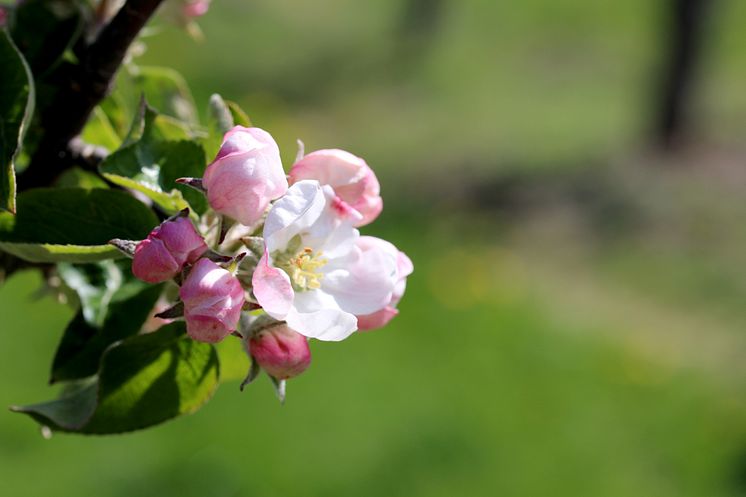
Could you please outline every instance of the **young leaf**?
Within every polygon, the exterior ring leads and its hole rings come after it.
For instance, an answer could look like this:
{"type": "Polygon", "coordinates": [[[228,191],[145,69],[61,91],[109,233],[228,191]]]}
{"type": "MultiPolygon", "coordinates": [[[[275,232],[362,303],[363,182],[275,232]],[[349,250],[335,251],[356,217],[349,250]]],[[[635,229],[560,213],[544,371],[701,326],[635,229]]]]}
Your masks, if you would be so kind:
{"type": "Polygon", "coordinates": [[[209,158],[214,157],[217,153],[221,145],[224,134],[236,125],[247,127],[251,126],[249,118],[239,106],[234,102],[225,100],[218,94],[213,94],[210,98],[208,107],[207,128],[207,135],[203,140],[203,146],[209,158]]]}
{"type": "Polygon", "coordinates": [[[33,405],[11,407],[13,411],[27,414],[52,430],[91,434],[104,434],[121,433],[149,427],[181,415],[194,412],[210,398],[218,385],[219,375],[218,357],[213,346],[194,341],[184,335],[184,323],[172,323],[152,333],[130,337],[109,347],[103,354],[97,380],[69,395],[56,400],[33,405]]]}
{"type": "Polygon", "coordinates": [[[142,192],[169,213],[175,213],[188,207],[200,214],[206,210],[207,202],[202,194],[174,181],[180,177],[189,176],[202,177],[205,165],[204,151],[196,142],[184,140],[177,141],[164,139],[163,133],[156,125],[157,113],[149,107],[145,106],[142,112],[142,123],[136,120],[124,146],[109,156],[100,166],[100,172],[112,182],[142,192]]]}
{"type": "Polygon", "coordinates": [[[94,109],[89,120],[83,130],[82,135],[82,139],[87,143],[103,147],[110,152],[116,150],[120,146],[122,142],[108,117],[102,108],[99,106],[94,109]]]}
{"type": "Polygon", "coordinates": [[[15,212],[16,208],[16,187],[14,165],[15,158],[20,148],[28,120],[32,114],[34,95],[33,78],[27,64],[5,31],[0,29],[0,65],[3,69],[0,79],[0,209],[15,212]]]}
{"type": "Polygon", "coordinates": [[[113,238],[121,238],[137,240],[145,238],[151,229],[159,223],[152,211],[127,193],[109,189],[98,189],[86,190],[77,188],[61,189],[44,189],[29,190],[18,195],[18,214],[0,213],[0,248],[21,258],[34,262],[54,262],[61,261],[82,262],[122,257],[120,253],[106,242],[113,238]]]}
{"type": "MultiPolygon", "coordinates": [[[[83,316],[88,323],[95,327],[100,327],[103,323],[107,312],[108,306],[114,295],[122,286],[125,282],[126,273],[113,261],[102,261],[98,263],[77,265],[65,263],[58,264],[57,273],[69,288],[77,294],[83,316]]],[[[133,284],[137,284],[138,280],[131,278],[133,284]]]]}
{"type": "Polygon", "coordinates": [[[250,127],[252,126],[250,118],[248,116],[241,108],[237,103],[229,100],[226,103],[233,119],[234,125],[238,125],[246,127],[250,127]]]}
{"type": "Polygon", "coordinates": [[[233,117],[227,104],[219,94],[213,94],[209,100],[207,119],[207,135],[203,140],[203,145],[206,151],[207,157],[214,157],[217,153],[221,145],[224,134],[234,126],[234,122],[233,117]]]}
{"type": "Polygon", "coordinates": [[[102,353],[113,343],[136,334],[150,315],[153,308],[162,291],[162,285],[149,285],[141,284],[138,292],[126,299],[113,300],[108,306],[104,322],[100,325],[93,325],[84,318],[84,312],[82,308],[67,326],[54,358],[50,378],[50,383],[67,380],[79,379],[94,375],[97,371],[102,353]]]}
{"type": "Polygon", "coordinates": [[[67,49],[71,48],[82,33],[85,26],[86,13],[83,9],[84,2],[64,0],[26,0],[19,3],[13,17],[13,23],[11,29],[11,36],[26,59],[37,78],[50,69],[60,60],[67,49]]]}
{"type": "Polygon", "coordinates": [[[197,115],[193,98],[184,78],[172,68],[139,66],[134,74],[134,82],[136,91],[140,94],[144,94],[149,103],[161,113],[191,125],[196,124],[197,115]]]}

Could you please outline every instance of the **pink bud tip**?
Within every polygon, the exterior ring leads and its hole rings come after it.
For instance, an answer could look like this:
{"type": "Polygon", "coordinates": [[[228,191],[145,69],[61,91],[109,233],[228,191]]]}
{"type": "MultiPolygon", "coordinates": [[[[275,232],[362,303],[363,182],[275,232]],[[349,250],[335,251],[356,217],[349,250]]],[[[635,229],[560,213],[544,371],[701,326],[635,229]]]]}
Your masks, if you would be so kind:
{"type": "Polygon", "coordinates": [[[137,278],[150,283],[159,283],[172,278],[178,274],[185,264],[195,262],[208,248],[203,239],[197,232],[189,219],[185,217],[179,217],[166,221],[151,231],[147,238],[136,246],[133,258],[132,271],[137,278]]]}
{"type": "Polygon", "coordinates": [[[183,15],[188,19],[195,18],[199,17],[207,13],[210,4],[210,0],[188,0],[183,6],[182,11],[183,15]]]}
{"type": "Polygon", "coordinates": [[[259,128],[249,128],[237,126],[226,133],[223,143],[216,157],[206,170],[202,182],[207,191],[207,197],[211,207],[217,212],[228,216],[249,227],[261,218],[271,201],[285,194],[288,187],[287,179],[283,170],[278,146],[270,134],[259,128]]]}

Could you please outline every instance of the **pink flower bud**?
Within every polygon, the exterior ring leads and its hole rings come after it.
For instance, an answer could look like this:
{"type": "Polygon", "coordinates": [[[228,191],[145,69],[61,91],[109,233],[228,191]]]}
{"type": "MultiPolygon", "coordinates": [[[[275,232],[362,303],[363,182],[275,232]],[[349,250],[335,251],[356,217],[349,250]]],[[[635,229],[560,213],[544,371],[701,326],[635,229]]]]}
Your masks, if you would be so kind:
{"type": "Polygon", "coordinates": [[[330,185],[338,197],[333,206],[340,217],[353,218],[355,226],[362,226],[371,223],[380,213],[383,206],[380,194],[380,185],[372,170],[363,159],[345,151],[336,149],[314,151],[295,163],[291,169],[289,175],[291,184],[304,179],[311,179],[319,181],[323,185],[330,185]],[[350,209],[354,210],[357,214],[350,215],[350,209]]]}
{"type": "Polygon", "coordinates": [[[283,195],[289,186],[283,170],[278,147],[271,135],[260,128],[248,128],[237,126],[226,133],[223,143],[215,159],[208,167],[203,178],[203,184],[207,191],[207,198],[212,208],[217,212],[231,217],[245,225],[251,225],[260,219],[271,201],[283,195]]]}
{"type": "Polygon", "coordinates": [[[190,19],[196,18],[201,16],[207,13],[210,4],[210,0],[187,0],[182,7],[182,14],[185,18],[190,19]]]}
{"type": "Polygon", "coordinates": [[[299,375],[307,369],[311,361],[311,356],[307,339],[283,323],[265,328],[260,331],[248,341],[248,352],[269,375],[281,380],[288,379],[299,375]]]}
{"type": "Polygon", "coordinates": [[[184,303],[184,315],[189,336],[196,340],[211,343],[219,342],[236,329],[239,321],[241,309],[244,303],[244,291],[238,279],[228,271],[222,268],[210,260],[203,258],[194,265],[179,292],[180,297],[184,303]]]}
{"type": "Polygon", "coordinates": [[[383,327],[395,317],[398,313],[396,307],[403,296],[406,288],[406,279],[413,271],[413,265],[410,259],[402,252],[386,241],[374,237],[364,236],[358,239],[356,244],[363,252],[370,251],[379,251],[390,255],[395,254],[397,267],[395,273],[391,275],[394,284],[394,288],[390,300],[386,306],[377,311],[370,314],[357,316],[358,331],[367,331],[383,327]]]}
{"type": "Polygon", "coordinates": [[[138,278],[149,283],[159,283],[172,278],[178,274],[186,263],[194,263],[208,248],[203,239],[197,232],[188,217],[178,217],[166,221],[151,231],[147,238],[139,243],[135,249],[132,267],[133,274],[138,278]]]}

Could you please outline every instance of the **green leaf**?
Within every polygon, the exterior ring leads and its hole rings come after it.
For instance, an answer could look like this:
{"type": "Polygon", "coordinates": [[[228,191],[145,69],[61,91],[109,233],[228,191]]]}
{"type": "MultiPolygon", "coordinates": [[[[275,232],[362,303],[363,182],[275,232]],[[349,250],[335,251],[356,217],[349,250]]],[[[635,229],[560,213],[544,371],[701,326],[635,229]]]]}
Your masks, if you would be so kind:
{"type": "Polygon", "coordinates": [[[66,170],[55,180],[54,186],[60,188],[80,188],[88,190],[96,188],[107,189],[109,188],[108,184],[98,175],[88,171],[84,170],[79,167],[73,167],[66,170]]]}
{"type": "MultiPolygon", "coordinates": [[[[100,103],[99,107],[103,112],[119,138],[123,139],[127,136],[132,119],[132,117],[128,111],[126,104],[126,100],[118,89],[114,90],[100,103]]],[[[118,74],[117,82],[120,76],[118,74]]],[[[123,69],[120,73],[124,72],[123,69]]]]}
{"type": "Polygon", "coordinates": [[[144,94],[149,103],[161,113],[191,125],[197,124],[197,115],[193,97],[183,77],[177,72],[170,68],[158,67],[139,66],[134,73],[134,85],[138,94],[144,94]]]}
{"type": "Polygon", "coordinates": [[[97,106],[92,113],[82,132],[82,139],[87,143],[100,146],[111,152],[119,148],[122,142],[107,115],[101,107],[97,106]]]}
{"type": "Polygon", "coordinates": [[[152,333],[130,337],[109,347],[103,354],[97,380],[60,399],[33,405],[10,407],[15,412],[25,413],[52,430],[92,434],[122,433],[152,426],[181,415],[194,412],[211,397],[219,383],[219,366],[217,354],[211,345],[194,341],[184,335],[184,323],[172,323],[152,333]]]}
{"type": "Polygon", "coordinates": [[[221,374],[221,381],[226,381],[241,380],[245,378],[250,368],[251,364],[248,354],[244,351],[244,347],[241,340],[233,337],[229,337],[215,345],[220,360],[221,374]]]}
{"type": "Polygon", "coordinates": [[[201,177],[205,167],[205,158],[203,148],[195,142],[184,140],[171,140],[164,134],[163,129],[156,126],[158,114],[148,106],[144,106],[141,122],[136,120],[128,137],[125,141],[127,144],[108,157],[100,166],[100,172],[109,180],[116,184],[139,191],[149,197],[168,213],[175,213],[187,207],[200,214],[206,211],[207,205],[204,195],[186,186],[176,184],[175,180],[181,177],[201,177]]]}
{"type": "Polygon", "coordinates": [[[64,261],[79,262],[100,260],[119,256],[114,248],[106,246],[109,240],[115,238],[138,240],[145,238],[151,229],[158,224],[157,218],[149,208],[125,192],[109,189],[43,188],[25,191],[18,195],[18,214],[0,213],[0,248],[31,262],[53,262],[64,261]]]}
{"type": "Polygon", "coordinates": [[[75,263],[84,263],[125,257],[122,253],[110,245],[93,245],[89,246],[28,243],[22,243],[0,242],[0,250],[4,251],[29,262],[38,263],[70,262],[75,263]]]}
{"type": "Polygon", "coordinates": [[[107,312],[108,306],[114,295],[125,282],[125,272],[114,261],[102,261],[94,264],[74,265],[67,263],[60,263],[57,267],[57,273],[69,288],[77,294],[83,316],[88,323],[95,327],[100,327],[103,323],[107,312]]]}
{"type": "Polygon", "coordinates": [[[93,325],[84,316],[85,308],[81,309],[67,326],[53,361],[50,383],[66,380],[79,379],[94,375],[97,371],[102,353],[113,343],[138,333],[152,312],[153,308],[163,289],[162,285],[151,285],[139,284],[137,293],[126,298],[114,299],[106,306],[105,319],[101,325],[93,325]]]}
{"type": "Polygon", "coordinates": [[[203,138],[206,133],[197,125],[197,115],[192,96],[182,76],[170,69],[157,67],[143,67],[130,63],[124,65],[116,77],[115,90],[102,102],[101,107],[115,131],[121,138],[126,138],[123,146],[137,141],[142,133],[146,115],[142,101],[147,100],[155,116],[151,125],[155,135],[161,140],[193,140],[197,138],[203,138]],[[129,104],[139,100],[142,104],[134,106],[129,104]]]}
{"type": "Polygon", "coordinates": [[[0,30],[0,65],[3,69],[0,79],[0,208],[12,212],[16,211],[16,187],[14,165],[15,158],[21,146],[28,120],[33,111],[34,89],[32,76],[29,68],[20,53],[4,30],[0,30]]]}
{"type": "Polygon", "coordinates": [[[11,29],[11,36],[28,62],[34,74],[38,77],[55,66],[62,58],[66,50],[70,49],[83,32],[87,13],[84,9],[84,4],[78,1],[68,0],[26,0],[17,7],[14,13],[11,29]]]}
{"type": "Polygon", "coordinates": [[[116,262],[109,260],[96,263],[75,265],[67,263],[61,263],[57,265],[57,273],[67,286],[71,290],[76,294],[85,318],[90,325],[101,328],[106,318],[109,304],[130,298],[144,289],[151,286],[136,278],[131,272],[131,260],[127,260],[116,262]]]}

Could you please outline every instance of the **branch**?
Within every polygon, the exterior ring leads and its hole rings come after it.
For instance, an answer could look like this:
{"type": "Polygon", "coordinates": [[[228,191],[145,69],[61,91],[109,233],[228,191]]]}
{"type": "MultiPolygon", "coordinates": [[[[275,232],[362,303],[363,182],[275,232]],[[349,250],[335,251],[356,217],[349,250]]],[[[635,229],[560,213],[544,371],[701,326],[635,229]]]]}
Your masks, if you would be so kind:
{"type": "Polygon", "coordinates": [[[51,184],[71,160],[72,152],[69,145],[72,139],[80,134],[93,110],[105,97],[130,45],[163,0],[128,0],[125,4],[102,30],[94,42],[85,49],[79,63],[69,78],[60,88],[54,99],[41,116],[41,124],[43,135],[27,169],[19,177],[19,190],[51,184]]]}

